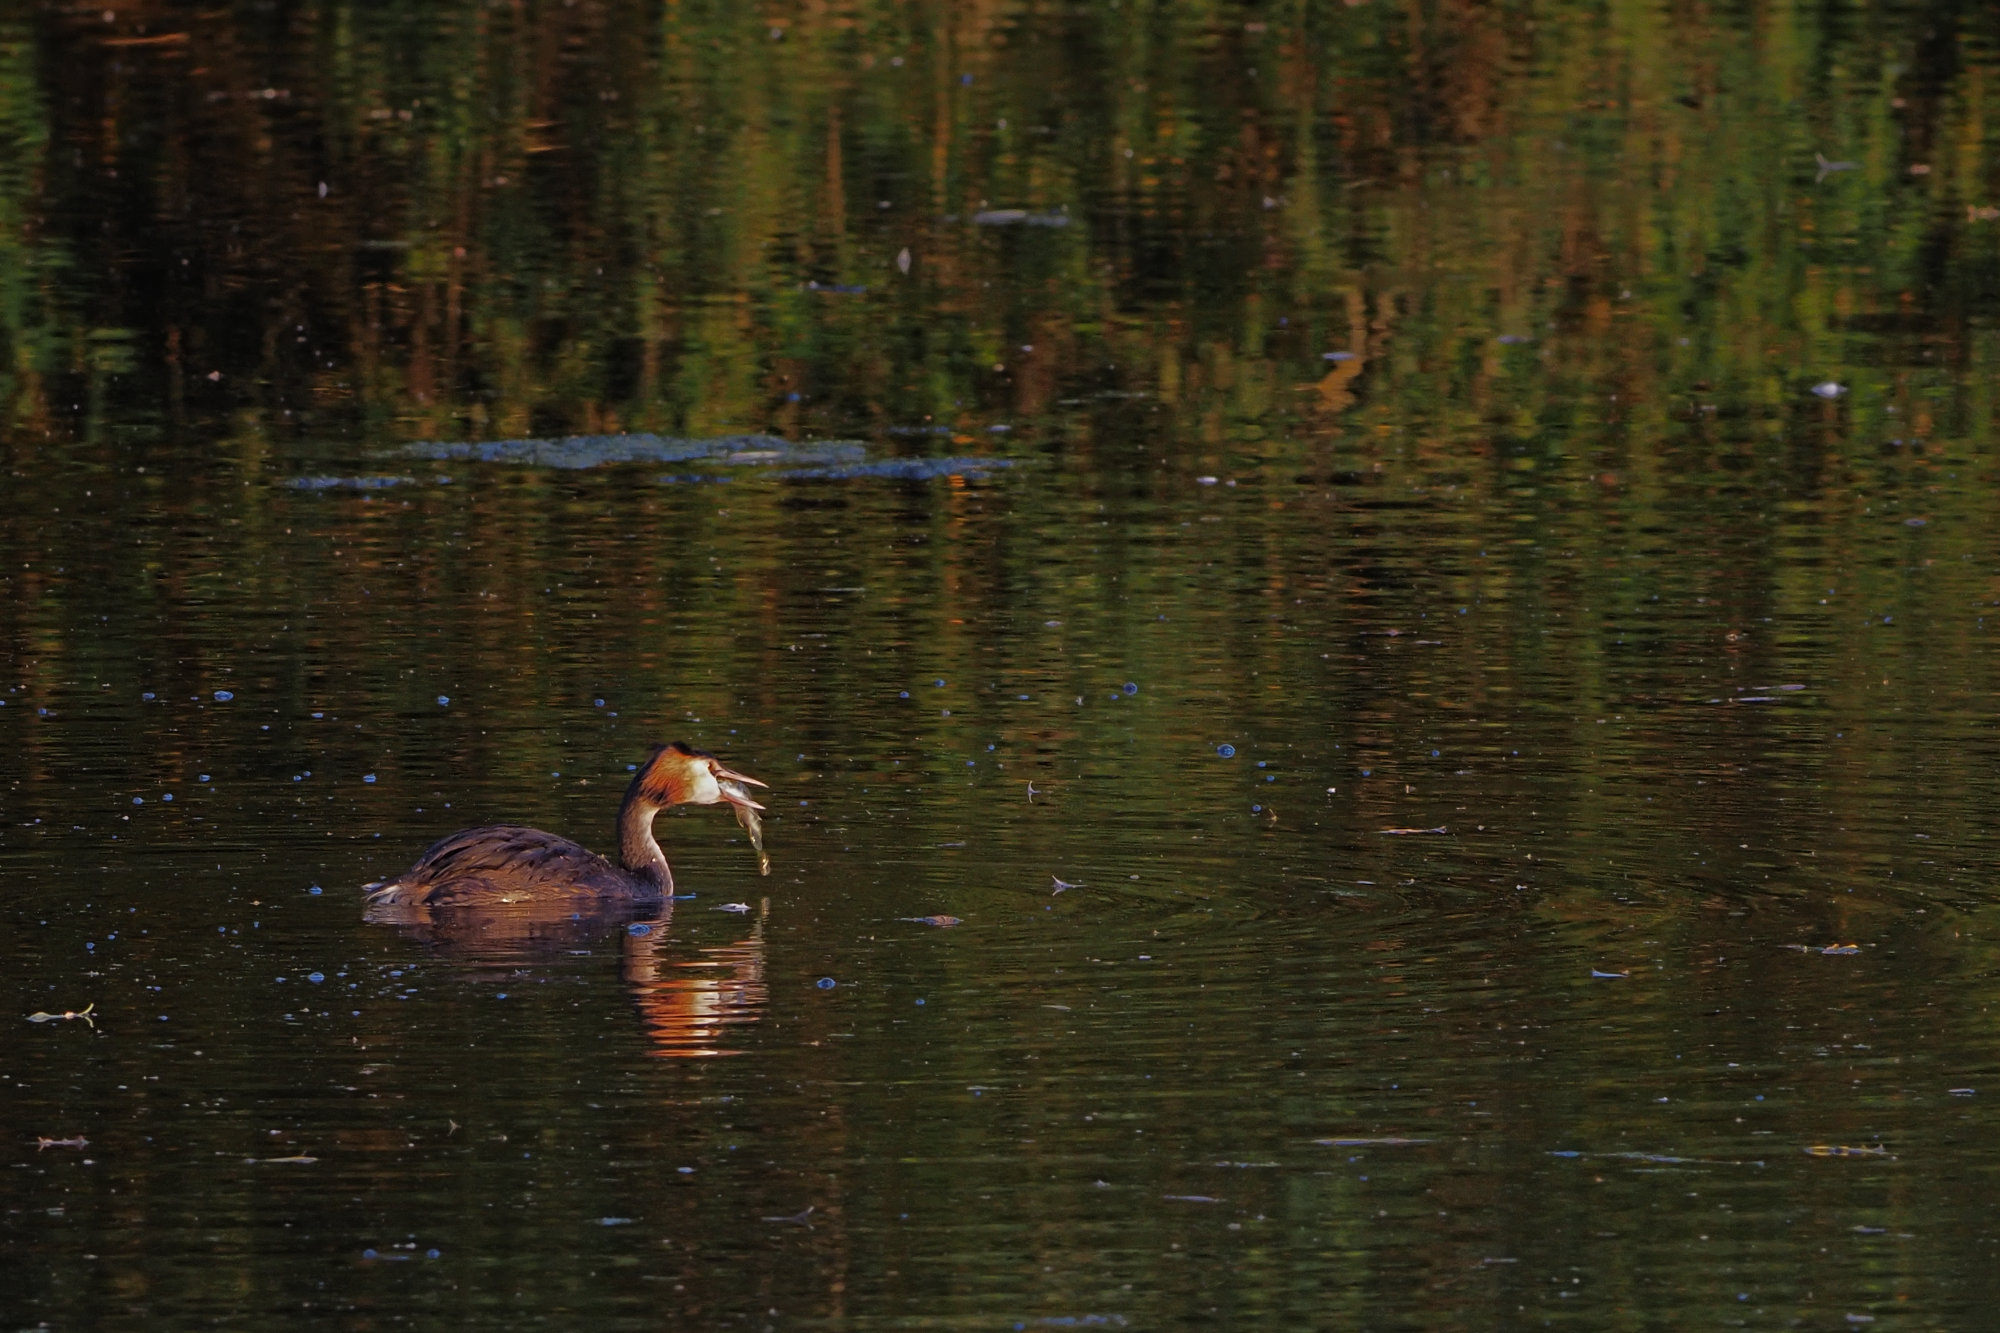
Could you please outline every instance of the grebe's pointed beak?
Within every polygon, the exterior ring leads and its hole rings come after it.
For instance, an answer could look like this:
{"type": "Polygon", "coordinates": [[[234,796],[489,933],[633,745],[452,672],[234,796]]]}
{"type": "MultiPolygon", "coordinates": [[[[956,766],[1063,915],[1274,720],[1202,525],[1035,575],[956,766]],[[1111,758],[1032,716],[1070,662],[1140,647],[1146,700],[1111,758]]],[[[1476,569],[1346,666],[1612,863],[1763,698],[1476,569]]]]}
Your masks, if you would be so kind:
{"type": "Polygon", "coordinates": [[[759,811],[766,808],[751,798],[745,787],[752,786],[769,789],[767,783],[729,769],[717,762],[711,761],[710,770],[717,783],[724,800],[729,804],[759,811]]]}

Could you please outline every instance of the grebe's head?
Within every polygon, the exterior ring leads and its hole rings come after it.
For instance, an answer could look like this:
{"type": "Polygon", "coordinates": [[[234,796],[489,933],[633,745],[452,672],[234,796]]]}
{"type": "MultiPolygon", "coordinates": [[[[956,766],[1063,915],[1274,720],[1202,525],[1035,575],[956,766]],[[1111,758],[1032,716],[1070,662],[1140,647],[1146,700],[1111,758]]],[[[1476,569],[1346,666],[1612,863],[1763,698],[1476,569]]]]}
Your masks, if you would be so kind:
{"type": "Polygon", "coordinates": [[[636,784],[646,799],[657,806],[726,803],[754,810],[764,809],[747,793],[746,786],[767,787],[766,783],[728,769],[714,756],[678,741],[658,747],[641,770],[636,784]]]}

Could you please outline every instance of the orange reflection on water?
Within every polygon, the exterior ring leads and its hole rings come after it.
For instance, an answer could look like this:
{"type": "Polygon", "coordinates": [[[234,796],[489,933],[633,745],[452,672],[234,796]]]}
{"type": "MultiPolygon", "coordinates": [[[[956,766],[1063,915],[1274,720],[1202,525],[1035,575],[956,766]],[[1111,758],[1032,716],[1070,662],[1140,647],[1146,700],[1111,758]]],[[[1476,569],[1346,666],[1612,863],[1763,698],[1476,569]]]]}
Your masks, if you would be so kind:
{"type": "Polygon", "coordinates": [[[748,936],[730,944],[703,947],[692,957],[676,957],[664,948],[668,933],[661,929],[628,936],[623,974],[633,993],[655,1054],[664,1057],[709,1057],[742,1054],[724,1043],[730,1029],[758,1021],[767,1002],[764,933],[770,900],[762,899],[748,936]]]}

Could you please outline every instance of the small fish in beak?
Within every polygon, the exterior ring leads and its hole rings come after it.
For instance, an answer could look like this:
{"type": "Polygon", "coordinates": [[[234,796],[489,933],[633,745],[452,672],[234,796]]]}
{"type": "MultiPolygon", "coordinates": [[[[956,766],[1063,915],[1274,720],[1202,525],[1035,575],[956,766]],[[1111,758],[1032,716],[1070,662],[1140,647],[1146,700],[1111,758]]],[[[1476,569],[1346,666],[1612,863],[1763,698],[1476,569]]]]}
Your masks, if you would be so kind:
{"type": "Polygon", "coordinates": [[[758,855],[760,874],[769,876],[771,863],[764,846],[761,820],[758,812],[765,808],[752,797],[748,789],[751,785],[768,789],[768,784],[725,768],[721,764],[711,760],[711,772],[724,799],[747,834],[753,848],[758,855]]]}

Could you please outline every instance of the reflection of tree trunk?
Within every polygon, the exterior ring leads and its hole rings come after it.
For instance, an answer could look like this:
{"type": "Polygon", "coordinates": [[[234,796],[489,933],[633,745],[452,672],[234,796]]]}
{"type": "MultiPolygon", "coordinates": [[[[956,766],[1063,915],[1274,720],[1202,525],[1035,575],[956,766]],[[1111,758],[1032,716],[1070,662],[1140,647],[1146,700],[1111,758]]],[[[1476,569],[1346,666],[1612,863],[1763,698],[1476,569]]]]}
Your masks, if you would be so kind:
{"type": "Polygon", "coordinates": [[[626,936],[624,975],[633,992],[656,1054],[666,1057],[699,1057],[740,1054],[721,1045],[728,1028],[757,1021],[769,997],[765,976],[764,930],[770,902],[763,898],[749,936],[732,944],[702,948],[693,958],[662,958],[666,917],[653,924],[652,930],[626,936]]]}
{"type": "Polygon", "coordinates": [[[433,317],[433,284],[426,280],[418,284],[418,305],[412,327],[407,389],[417,404],[428,405],[433,399],[433,379],[429,338],[430,325],[433,317]]]}

